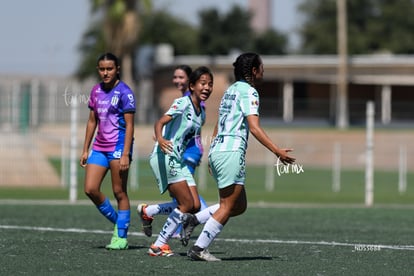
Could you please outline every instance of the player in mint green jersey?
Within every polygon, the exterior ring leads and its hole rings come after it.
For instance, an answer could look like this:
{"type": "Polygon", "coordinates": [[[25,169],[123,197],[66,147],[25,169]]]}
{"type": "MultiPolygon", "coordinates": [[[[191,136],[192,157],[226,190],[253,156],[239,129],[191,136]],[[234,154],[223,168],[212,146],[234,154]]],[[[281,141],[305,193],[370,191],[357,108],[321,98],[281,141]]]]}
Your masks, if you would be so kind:
{"type": "Polygon", "coordinates": [[[151,256],[170,256],[174,254],[167,243],[182,222],[182,218],[185,213],[196,213],[195,206],[200,206],[199,197],[194,179],[183,158],[183,155],[189,142],[195,137],[200,134],[201,128],[205,121],[205,112],[200,103],[207,100],[212,92],[213,84],[213,75],[207,67],[202,66],[193,71],[189,78],[189,87],[191,95],[175,99],[168,111],[155,123],[154,127],[156,142],[154,149],[150,158],[150,164],[156,178],[159,189],[161,193],[168,191],[172,197],[176,199],[177,205],[169,215],[166,222],[156,240],[149,249],[148,254],[151,256]]]}
{"type": "MultiPolygon", "coordinates": [[[[209,153],[209,163],[213,176],[217,183],[219,191],[219,206],[213,207],[217,210],[208,218],[201,233],[193,246],[187,253],[191,260],[214,261],[221,260],[210,254],[207,248],[222,230],[229,218],[242,214],[247,208],[246,192],[244,187],[245,179],[245,156],[248,143],[249,132],[253,134],[258,141],[278,157],[281,163],[288,164],[295,162],[295,158],[289,156],[290,149],[282,149],[272,142],[260,125],[259,120],[259,94],[255,87],[258,82],[263,79],[263,64],[260,56],[254,53],[244,53],[238,57],[234,63],[234,74],[236,82],[231,85],[223,95],[219,108],[219,117],[213,135],[214,139],[211,145],[209,153]]],[[[183,225],[186,232],[191,232],[197,222],[192,215],[186,215],[191,218],[191,223],[184,219],[183,225]]],[[[205,212],[214,205],[200,212],[205,212]]]]}
{"type": "MultiPolygon", "coordinates": [[[[169,215],[177,206],[177,201],[173,198],[171,201],[167,202],[151,204],[141,203],[137,206],[137,212],[141,222],[143,233],[148,237],[152,237],[152,224],[155,216],[162,215],[169,215]]],[[[192,174],[194,176],[196,167],[200,165],[201,160],[203,153],[203,147],[200,133],[189,141],[183,154],[183,160],[192,174]]],[[[181,92],[182,96],[191,96],[191,92],[188,87],[189,85],[189,78],[192,72],[192,68],[184,64],[176,66],[173,73],[172,82],[177,89],[181,92]]],[[[202,210],[206,208],[207,204],[200,194],[199,197],[199,201],[194,201],[194,210],[202,210]]],[[[182,226],[179,226],[173,236],[173,237],[180,238],[185,246],[189,241],[182,239],[182,226]]],[[[190,190],[194,195],[197,193],[196,186],[190,186],[190,190]]],[[[205,110],[205,104],[203,100],[201,103],[201,107],[205,110]]]]}

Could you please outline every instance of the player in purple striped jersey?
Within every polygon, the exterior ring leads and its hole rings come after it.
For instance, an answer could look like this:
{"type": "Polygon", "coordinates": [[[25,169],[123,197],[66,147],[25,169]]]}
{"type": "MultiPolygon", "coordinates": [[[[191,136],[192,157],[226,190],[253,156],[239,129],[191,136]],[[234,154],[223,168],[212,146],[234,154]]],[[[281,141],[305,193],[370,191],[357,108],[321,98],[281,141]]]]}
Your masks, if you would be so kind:
{"type": "Polygon", "coordinates": [[[83,151],[80,160],[80,165],[86,169],[84,189],[85,193],[97,207],[101,214],[114,224],[114,232],[110,243],[105,248],[115,250],[128,249],[127,235],[130,219],[130,204],[127,192],[127,183],[129,168],[132,156],[134,127],[135,99],[133,91],[119,77],[120,68],[117,57],[109,52],[98,58],[97,70],[102,81],[92,88],[88,105],[90,111],[86,129],[83,151]],[[112,190],[118,205],[117,211],[113,208],[108,198],[101,191],[101,184],[108,170],[111,170],[112,190]],[[92,151],[89,150],[93,139],[92,151]]]}

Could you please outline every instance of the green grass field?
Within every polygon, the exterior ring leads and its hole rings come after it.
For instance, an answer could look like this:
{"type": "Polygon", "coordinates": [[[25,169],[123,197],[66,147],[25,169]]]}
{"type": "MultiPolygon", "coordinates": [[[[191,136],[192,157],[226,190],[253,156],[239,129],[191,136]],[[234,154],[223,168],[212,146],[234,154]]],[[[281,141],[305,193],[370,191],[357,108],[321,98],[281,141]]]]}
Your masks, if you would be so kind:
{"type": "MultiPolygon", "coordinates": [[[[342,204],[364,204],[365,175],[363,171],[344,170],[341,175],[341,188],[339,192],[332,192],[332,173],[329,169],[311,168],[305,168],[304,172],[297,174],[273,175],[274,187],[272,191],[266,190],[265,183],[266,168],[259,166],[248,166],[246,186],[249,202],[258,203],[291,203],[342,204]]],[[[398,173],[393,171],[375,171],[374,178],[375,183],[374,194],[374,204],[414,204],[414,188],[413,184],[414,173],[410,172],[407,176],[407,189],[405,193],[398,193],[398,173]]],[[[168,194],[160,195],[147,160],[140,160],[138,164],[138,183],[133,183],[129,189],[130,200],[148,200],[153,201],[168,200],[168,194]]],[[[0,199],[69,199],[69,192],[67,187],[47,188],[20,188],[0,187],[0,199]]],[[[215,202],[217,198],[217,190],[216,185],[212,177],[206,172],[206,189],[199,191],[208,202],[215,202]]],[[[83,192],[84,170],[79,168],[78,179],[78,200],[87,199],[83,192]]],[[[102,186],[103,191],[111,196],[111,187],[108,174],[102,186]]],[[[58,172],[60,172],[60,165],[59,160],[50,160],[58,172]]]]}
{"type": "MultiPolygon", "coordinates": [[[[156,238],[146,238],[141,232],[135,208],[139,202],[161,202],[169,200],[168,195],[160,195],[146,159],[139,163],[138,187],[128,190],[133,210],[129,238],[130,250],[118,252],[104,250],[104,246],[109,242],[113,227],[98,212],[82,192],[83,170],[79,174],[78,203],[72,204],[68,203],[69,193],[67,187],[53,188],[0,188],[0,275],[176,275],[399,275],[414,275],[413,259],[414,255],[414,189],[411,185],[413,173],[407,175],[408,186],[406,193],[398,193],[398,174],[394,172],[375,171],[374,207],[364,208],[364,173],[360,171],[344,171],[341,176],[341,191],[333,192],[331,186],[332,175],[329,170],[308,168],[301,174],[274,175],[275,190],[269,192],[265,187],[265,167],[248,166],[246,186],[249,204],[248,210],[241,216],[231,219],[209,250],[224,261],[216,263],[192,262],[186,256],[186,249],[175,239],[170,244],[176,255],[170,258],[157,258],[146,256],[147,249],[156,238]]],[[[217,189],[211,176],[207,175],[207,189],[199,191],[207,201],[213,204],[217,199],[217,189]]],[[[166,216],[155,219],[153,232],[157,234],[165,220],[166,216]]],[[[106,178],[102,190],[111,197],[110,182],[106,178]]],[[[52,160],[58,172],[60,163],[52,160]]],[[[195,238],[201,230],[200,226],[195,232],[195,238]]]]}
{"type": "MultiPolygon", "coordinates": [[[[413,207],[376,208],[316,207],[309,206],[268,208],[250,207],[246,213],[229,221],[224,230],[209,250],[224,261],[212,263],[190,261],[186,256],[187,248],[182,246],[178,240],[172,240],[170,244],[176,255],[172,257],[149,257],[146,253],[148,248],[155,238],[147,238],[141,233],[137,215],[133,212],[129,238],[130,249],[123,251],[107,251],[104,247],[109,241],[112,234],[112,227],[97,211],[91,204],[67,204],[48,202],[35,204],[22,202],[18,204],[0,202],[1,213],[0,222],[0,275],[413,275],[414,241],[413,229],[414,225],[413,207]]],[[[158,216],[154,222],[155,233],[159,230],[166,216],[158,216]]],[[[194,233],[190,246],[201,229],[199,226],[194,233]]]]}

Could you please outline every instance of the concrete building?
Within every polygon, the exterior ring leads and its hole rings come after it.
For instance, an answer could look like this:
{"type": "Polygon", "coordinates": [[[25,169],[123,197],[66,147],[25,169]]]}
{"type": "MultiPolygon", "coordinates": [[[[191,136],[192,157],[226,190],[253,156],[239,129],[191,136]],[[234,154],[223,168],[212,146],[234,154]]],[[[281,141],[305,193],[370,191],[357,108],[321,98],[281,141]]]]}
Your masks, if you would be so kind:
{"type": "MultiPolygon", "coordinates": [[[[264,123],[292,126],[309,124],[335,127],[337,115],[337,86],[338,58],[334,56],[262,56],[264,64],[264,80],[259,89],[261,98],[260,111],[264,123]]],[[[369,100],[375,102],[375,122],[383,126],[413,125],[414,121],[414,56],[376,55],[372,56],[353,56],[348,59],[348,101],[347,105],[350,127],[365,124],[366,105],[369,100]]],[[[74,80],[68,79],[41,78],[30,76],[1,76],[0,81],[1,116],[0,125],[1,129],[29,129],[43,124],[66,123],[70,121],[70,102],[76,95],[80,105],[80,116],[86,116],[88,111],[86,105],[92,82],[78,83],[74,80]]],[[[233,80],[233,63],[236,56],[176,56],[168,63],[154,65],[153,74],[141,80],[137,89],[138,104],[137,123],[144,124],[153,123],[179,93],[171,84],[173,68],[178,64],[188,64],[194,68],[201,65],[209,66],[214,74],[214,92],[208,104],[208,123],[215,122],[220,98],[227,87],[233,80]]]]}
{"type": "MultiPolygon", "coordinates": [[[[259,88],[261,95],[261,115],[265,121],[269,119],[272,123],[289,124],[304,124],[309,123],[325,125],[335,125],[337,113],[336,92],[337,82],[338,60],[337,56],[263,56],[265,72],[265,79],[259,88]]],[[[372,56],[354,56],[349,58],[348,65],[348,102],[347,106],[350,126],[364,124],[366,114],[366,104],[369,100],[375,103],[375,118],[377,123],[385,126],[393,124],[409,124],[414,122],[414,112],[412,107],[414,103],[414,56],[374,55],[372,56]]],[[[171,86],[171,78],[172,66],[183,63],[188,64],[195,68],[200,65],[207,65],[213,70],[215,77],[214,95],[209,101],[210,118],[215,118],[219,99],[227,86],[233,81],[233,72],[232,63],[236,57],[228,56],[217,57],[195,56],[179,56],[174,59],[174,64],[170,66],[156,67],[154,83],[153,105],[160,113],[177,93],[171,86]]]]}

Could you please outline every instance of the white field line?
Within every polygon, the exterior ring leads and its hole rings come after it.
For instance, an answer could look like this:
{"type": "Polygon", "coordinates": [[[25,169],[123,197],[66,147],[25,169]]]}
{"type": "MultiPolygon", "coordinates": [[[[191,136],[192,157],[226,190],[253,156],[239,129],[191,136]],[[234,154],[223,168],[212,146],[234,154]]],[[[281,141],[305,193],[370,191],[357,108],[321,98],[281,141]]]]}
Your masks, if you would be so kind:
{"type": "MultiPolygon", "coordinates": [[[[333,246],[350,247],[354,248],[355,251],[378,251],[382,249],[399,250],[403,250],[414,251],[414,245],[397,245],[375,244],[349,243],[330,241],[310,241],[288,240],[279,240],[249,239],[238,239],[222,238],[218,238],[215,240],[227,242],[250,243],[265,243],[282,244],[305,245],[333,246]]],[[[54,232],[77,233],[107,234],[112,234],[112,231],[96,230],[85,229],[75,228],[63,228],[41,227],[26,226],[4,225],[0,225],[0,229],[11,230],[26,230],[33,231],[54,232]]],[[[140,236],[144,237],[144,234],[139,232],[128,232],[128,235],[135,236],[140,236]]]]}

